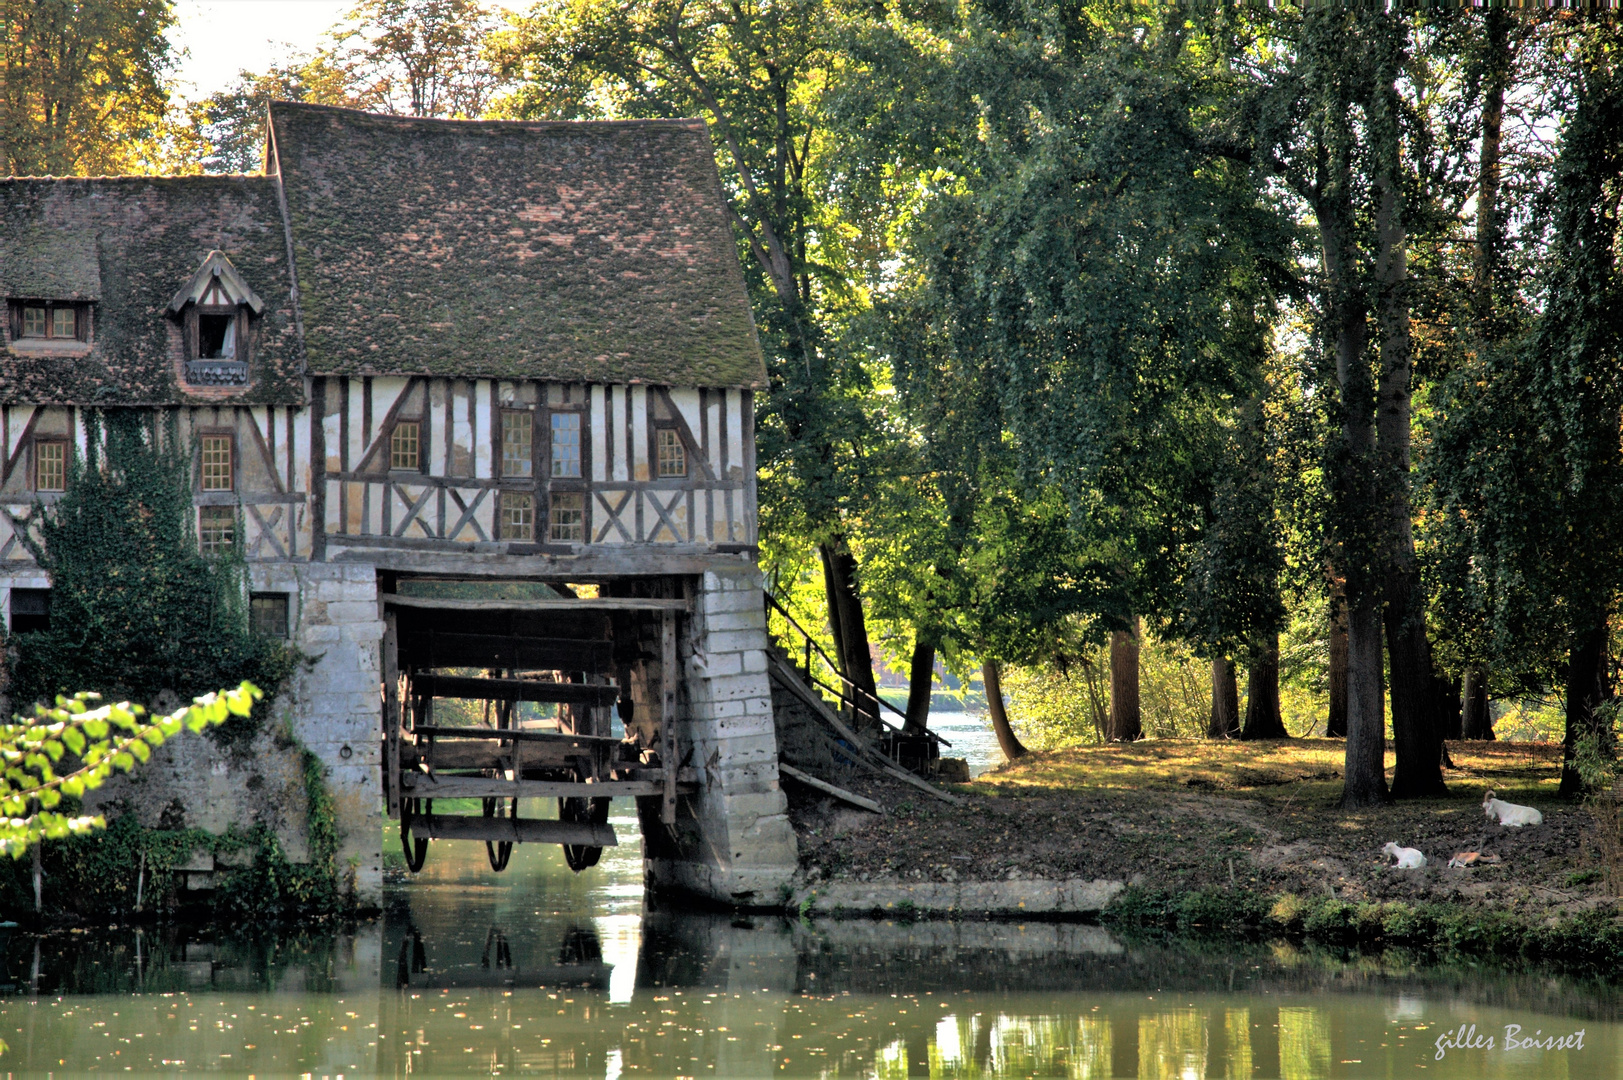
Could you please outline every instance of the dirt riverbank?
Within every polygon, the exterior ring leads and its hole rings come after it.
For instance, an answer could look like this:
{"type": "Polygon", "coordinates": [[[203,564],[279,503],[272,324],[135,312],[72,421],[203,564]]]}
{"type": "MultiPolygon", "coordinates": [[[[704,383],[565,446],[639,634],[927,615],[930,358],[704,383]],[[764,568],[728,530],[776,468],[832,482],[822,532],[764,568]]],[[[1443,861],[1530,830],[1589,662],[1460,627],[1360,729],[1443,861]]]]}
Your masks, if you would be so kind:
{"type": "Polygon", "coordinates": [[[1560,746],[1513,743],[1450,743],[1449,798],[1407,801],[1367,811],[1339,810],[1342,743],[1331,739],[1255,743],[1156,741],[1035,754],[952,789],[965,803],[954,807],[899,783],[864,783],[852,788],[887,807],[885,816],[864,813],[789,784],[792,817],[799,840],[806,889],[928,883],[1090,881],[1123,883],[1123,897],[1233,894],[1272,906],[1282,896],[1352,905],[1444,906],[1507,915],[1526,926],[1553,925],[1577,918],[1617,923],[1620,907],[1609,889],[1587,808],[1556,799],[1560,746]],[[1490,787],[1503,799],[1536,806],[1546,815],[1542,826],[1509,829],[1485,819],[1480,801],[1490,787]],[[1395,870],[1381,849],[1388,841],[1422,850],[1429,864],[1421,870],[1395,870]],[[1463,870],[1446,865],[1453,854],[1472,851],[1499,858],[1463,870]]]}

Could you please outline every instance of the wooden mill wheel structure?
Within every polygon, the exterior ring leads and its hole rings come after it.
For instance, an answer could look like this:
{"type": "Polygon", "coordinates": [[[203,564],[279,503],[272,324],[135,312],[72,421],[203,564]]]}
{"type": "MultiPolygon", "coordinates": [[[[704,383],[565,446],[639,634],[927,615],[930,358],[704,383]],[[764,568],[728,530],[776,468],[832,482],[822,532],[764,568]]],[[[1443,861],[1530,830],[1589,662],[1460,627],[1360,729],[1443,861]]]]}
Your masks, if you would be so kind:
{"type": "Polygon", "coordinates": [[[607,815],[614,795],[659,800],[659,820],[674,824],[678,790],[694,790],[690,777],[681,777],[676,735],[676,619],[688,610],[687,600],[566,597],[525,600],[455,600],[387,593],[383,650],[383,763],[388,815],[397,821],[409,870],[422,870],[430,840],[483,841],[493,871],[506,869],[514,843],[557,843],[563,847],[567,864],[577,872],[596,864],[603,848],[619,843],[607,815]],[[624,675],[648,638],[657,639],[660,677],[659,722],[651,740],[645,724],[622,740],[611,735],[611,708],[630,709],[624,675]],[[558,819],[522,818],[520,799],[556,798],[558,819]],[[434,813],[434,800],[480,799],[482,815],[434,813]],[[557,718],[540,721],[521,719],[523,703],[554,704],[557,718]],[[464,711],[435,705],[453,700],[481,702],[483,721],[467,722],[464,711]]]}

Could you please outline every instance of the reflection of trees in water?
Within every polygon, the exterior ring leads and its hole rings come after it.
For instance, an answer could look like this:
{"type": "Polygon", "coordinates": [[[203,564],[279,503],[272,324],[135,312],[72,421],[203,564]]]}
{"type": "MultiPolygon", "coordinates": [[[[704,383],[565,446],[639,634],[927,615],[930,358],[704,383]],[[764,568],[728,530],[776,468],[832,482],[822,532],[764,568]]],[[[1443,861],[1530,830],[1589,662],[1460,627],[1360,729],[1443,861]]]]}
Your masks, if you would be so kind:
{"type": "Polygon", "coordinates": [[[0,930],[0,994],[16,993],[83,994],[169,993],[201,989],[263,993],[288,988],[326,993],[334,988],[335,960],[351,946],[353,934],[339,930],[244,929],[234,930],[173,924],[163,925],[35,936],[0,930]]]}

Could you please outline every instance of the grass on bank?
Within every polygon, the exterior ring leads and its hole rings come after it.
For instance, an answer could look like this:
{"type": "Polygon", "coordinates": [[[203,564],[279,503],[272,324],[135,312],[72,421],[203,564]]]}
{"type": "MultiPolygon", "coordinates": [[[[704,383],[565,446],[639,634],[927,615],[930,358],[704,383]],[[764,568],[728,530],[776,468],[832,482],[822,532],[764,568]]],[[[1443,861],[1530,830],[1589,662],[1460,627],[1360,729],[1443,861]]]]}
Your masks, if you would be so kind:
{"type": "MultiPolygon", "coordinates": [[[[1237,798],[1259,798],[1271,803],[1286,797],[1319,807],[1340,798],[1346,742],[1338,739],[1299,739],[1244,742],[1233,740],[1160,739],[1036,752],[984,774],[970,787],[994,795],[1001,789],[1053,792],[1083,789],[1210,791],[1237,798]]],[[[1445,770],[1445,781],[1455,795],[1476,795],[1492,787],[1503,800],[1536,802],[1554,798],[1560,781],[1561,745],[1553,743],[1459,742],[1447,743],[1453,768],[1445,770]]],[[[1389,782],[1396,758],[1389,748],[1385,758],[1389,782]]]]}

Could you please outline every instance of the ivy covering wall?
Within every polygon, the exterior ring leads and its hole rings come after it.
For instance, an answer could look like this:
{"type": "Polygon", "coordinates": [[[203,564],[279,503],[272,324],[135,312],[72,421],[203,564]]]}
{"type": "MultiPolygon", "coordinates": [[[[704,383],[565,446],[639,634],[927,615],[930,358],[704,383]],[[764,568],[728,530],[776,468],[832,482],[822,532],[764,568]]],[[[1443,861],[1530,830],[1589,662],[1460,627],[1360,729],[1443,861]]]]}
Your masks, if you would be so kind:
{"type": "MultiPolygon", "coordinates": [[[[52,505],[36,504],[37,533],[24,541],[51,581],[50,629],[11,635],[7,652],[12,708],[82,690],[145,704],[187,699],[247,679],[265,690],[266,697],[247,718],[233,718],[205,735],[233,751],[246,751],[263,729],[278,690],[302,659],[286,641],[252,632],[248,616],[247,566],[240,549],[204,556],[195,537],[192,448],[179,437],[174,414],[143,410],[102,410],[86,415],[89,451],[71,463],[65,493],[52,505]]],[[[110,814],[106,831],[47,844],[42,851],[45,910],[70,917],[162,911],[192,900],[222,915],[306,914],[337,910],[343,903],[337,863],[338,839],[333,803],[320,760],[284,732],[267,735],[279,752],[301,755],[310,862],[290,863],[270,826],[245,822],[221,835],[194,828],[145,828],[134,813],[110,814]],[[218,864],[211,892],[186,894],[178,870],[198,853],[213,854],[218,864]]],[[[23,859],[0,864],[0,908],[19,915],[33,910],[30,861],[23,859]]]]}

